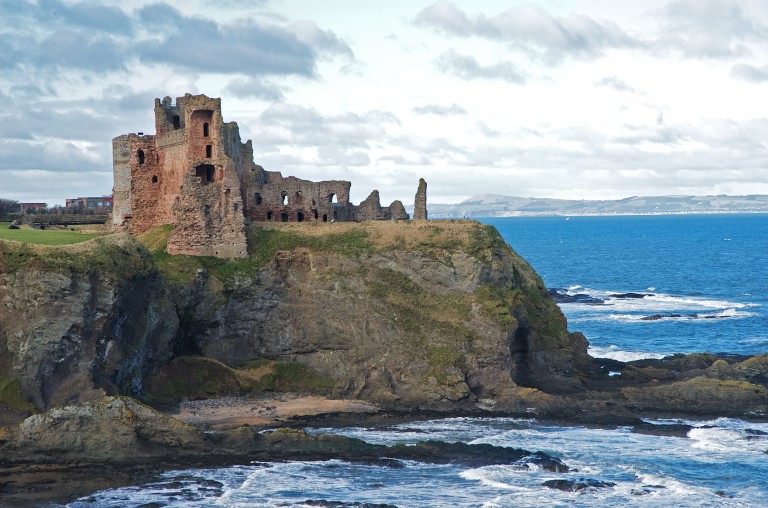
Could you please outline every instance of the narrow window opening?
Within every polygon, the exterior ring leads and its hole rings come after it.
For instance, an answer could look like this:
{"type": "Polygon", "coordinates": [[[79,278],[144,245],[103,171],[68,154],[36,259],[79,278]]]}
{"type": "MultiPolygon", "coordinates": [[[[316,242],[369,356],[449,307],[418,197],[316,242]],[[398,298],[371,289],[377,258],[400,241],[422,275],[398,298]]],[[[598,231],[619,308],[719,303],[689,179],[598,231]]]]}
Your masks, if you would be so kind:
{"type": "Polygon", "coordinates": [[[206,121],[203,125],[203,136],[205,137],[209,137],[209,125],[206,121]]]}
{"type": "Polygon", "coordinates": [[[155,175],[153,175],[152,178],[152,183],[157,183],[158,181],[158,177],[155,175]]]}
{"type": "Polygon", "coordinates": [[[204,209],[204,213],[207,218],[210,214],[210,205],[205,205],[204,209]]]}
{"type": "Polygon", "coordinates": [[[239,203],[235,203],[234,202],[233,207],[234,212],[238,212],[239,203]]]}
{"type": "Polygon", "coordinates": [[[144,151],[140,149],[137,153],[139,164],[144,164],[145,162],[145,155],[144,151]]]}
{"type": "Polygon", "coordinates": [[[179,115],[173,115],[172,120],[174,129],[180,129],[180,119],[179,115]]]}
{"type": "Polygon", "coordinates": [[[327,214],[323,214],[322,219],[323,222],[327,222],[328,218],[327,214]]]}
{"type": "Polygon", "coordinates": [[[254,200],[255,205],[261,205],[262,203],[262,197],[260,193],[255,193],[254,200]]]}
{"type": "Polygon", "coordinates": [[[318,211],[317,209],[313,209],[313,215],[315,220],[319,219],[318,218],[318,211]]]}
{"type": "Polygon", "coordinates": [[[316,202],[315,199],[312,199],[312,206],[316,206],[316,202]]]}
{"type": "Polygon", "coordinates": [[[299,222],[303,222],[304,220],[304,216],[303,212],[298,212],[297,215],[297,221],[299,222]]]}
{"type": "Polygon", "coordinates": [[[288,222],[289,218],[287,212],[286,214],[285,212],[281,214],[281,221],[284,222],[288,222]]]}
{"type": "Polygon", "coordinates": [[[212,156],[212,145],[206,145],[206,158],[211,158],[212,156]]]}
{"type": "Polygon", "coordinates": [[[337,197],[335,193],[331,193],[330,195],[329,193],[328,199],[330,203],[338,203],[337,197]]]}
{"type": "Polygon", "coordinates": [[[288,203],[288,196],[286,192],[282,192],[281,195],[281,201],[283,206],[286,206],[288,203]]]}
{"type": "Polygon", "coordinates": [[[272,220],[273,218],[273,213],[272,211],[268,211],[266,216],[267,220],[272,220]]]}

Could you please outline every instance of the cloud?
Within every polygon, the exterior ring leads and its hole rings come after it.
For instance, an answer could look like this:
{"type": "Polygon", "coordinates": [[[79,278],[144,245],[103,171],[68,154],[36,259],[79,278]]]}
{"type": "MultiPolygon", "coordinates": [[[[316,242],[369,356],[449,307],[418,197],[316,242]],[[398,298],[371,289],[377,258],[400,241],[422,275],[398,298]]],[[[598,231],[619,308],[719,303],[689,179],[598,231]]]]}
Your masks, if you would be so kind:
{"type": "Polygon", "coordinates": [[[233,96],[246,99],[250,98],[259,99],[272,102],[283,101],[285,98],[283,92],[275,85],[262,79],[252,78],[243,79],[241,78],[236,78],[229,81],[224,91],[233,96]]]}
{"type": "Polygon", "coordinates": [[[760,83],[768,81],[768,65],[757,67],[749,64],[741,63],[733,66],[730,74],[732,77],[756,83],[760,83]]]}
{"type": "Polygon", "coordinates": [[[567,58],[591,60],[603,56],[606,50],[613,48],[640,48],[645,44],[629,35],[613,22],[595,20],[587,16],[572,14],[566,17],[556,17],[537,5],[518,6],[494,16],[479,15],[471,17],[457,7],[455,3],[443,0],[425,8],[416,15],[415,23],[420,26],[429,27],[446,34],[459,37],[479,37],[505,43],[526,53],[533,58],[552,64],[560,63],[567,58]]]}
{"type": "Polygon", "coordinates": [[[664,51],[674,50],[689,58],[713,59],[727,59],[752,55],[752,50],[745,45],[745,41],[763,42],[768,35],[768,30],[746,11],[743,5],[739,2],[731,0],[676,0],[666,5],[658,14],[664,25],[653,49],[664,51]]]}
{"type": "Polygon", "coordinates": [[[412,109],[415,114],[431,114],[440,116],[467,115],[467,111],[459,105],[454,103],[449,106],[445,106],[437,104],[430,104],[422,106],[417,106],[412,109]]]}
{"type": "Polygon", "coordinates": [[[638,90],[632,87],[625,82],[619,79],[615,76],[611,76],[609,77],[605,77],[594,84],[597,86],[601,86],[610,88],[618,92],[643,93],[638,90]]]}
{"type": "Polygon", "coordinates": [[[166,3],[148,4],[128,14],[117,7],[86,2],[66,3],[56,0],[35,3],[24,0],[0,0],[0,31],[4,32],[0,45],[0,68],[22,73],[34,71],[44,73],[49,80],[74,71],[95,75],[131,70],[141,64],[161,64],[177,70],[185,69],[203,73],[236,73],[249,76],[282,75],[317,76],[316,62],[320,59],[340,57],[352,60],[354,56],[350,47],[331,31],[322,29],[309,20],[280,25],[243,18],[225,23],[202,17],[186,15],[166,3]]]}
{"type": "Polygon", "coordinates": [[[527,78],[510,62],[503,61],[490,65],[481,65],[474,57],[457,53],[453,49],[445,52],[436,59],[434,63],[442,72],[468,80],[481,78],[486,79],[497,79],[516,84],[524,84],[527,78]]]}

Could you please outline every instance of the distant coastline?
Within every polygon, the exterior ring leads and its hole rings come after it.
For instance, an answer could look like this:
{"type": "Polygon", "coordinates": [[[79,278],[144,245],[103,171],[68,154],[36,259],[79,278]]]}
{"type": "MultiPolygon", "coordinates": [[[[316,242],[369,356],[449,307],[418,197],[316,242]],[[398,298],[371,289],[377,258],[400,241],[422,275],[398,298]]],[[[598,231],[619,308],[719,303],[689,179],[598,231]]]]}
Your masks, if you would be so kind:
{"type": "Polygon", "coordinates": [[[508,196],[492,194],[474,196],[456,204],[431,203],[429,207],[429,217],[436,219],[466,219],[496,217],[569,216],[628,216],[673,215],[742,214],[755,214],[768,213],[768,195],[729,196],[725,195],[709,196],[636,196],[615,200],[572,200],[508,196]]]}

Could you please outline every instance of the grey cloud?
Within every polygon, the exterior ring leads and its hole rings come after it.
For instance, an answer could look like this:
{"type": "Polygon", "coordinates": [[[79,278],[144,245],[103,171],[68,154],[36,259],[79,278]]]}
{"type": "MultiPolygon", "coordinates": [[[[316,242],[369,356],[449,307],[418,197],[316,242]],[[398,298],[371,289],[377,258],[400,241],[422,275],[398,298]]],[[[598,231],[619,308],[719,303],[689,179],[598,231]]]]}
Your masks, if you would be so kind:
{"type": "Polygon", "coordinates": [[[111,159],[107,158],[106,150],[102,152],[92,150],[85,150],[70,141],[47,140],[43,142],[28,142],[17,140],[2,140],[0,144],[0,170],[48,170],[56,172],[67,172],[94,171],[103,170],[111,165],[111,159]]]}
{"type": "Polygon", "coordinates": [[[413,112],[419,114],[431,114],[441,116],[464,115],[468,112],[459,105],[455,103],[449,106],[445,106],[437,104],[430,104],[422,106],[413,107],[413,112]]]}
{"type": "Polygon", "coordinates": [[[386,128],[399,125],[399,120],[392,113],[375,110],[362,113],[349,112],[335,115],[325,115],[315,109],[282,102],[274,102],[251,124],[248,132],[253,138],[257,161],[266,168],[284,170],[298,176],[305,173],[308,167],[358,167],[370,165],[371,161],[367,151],[373,143],[388,143],[391,138],[386,128]]]}
{"type": "Polygon", "coordinates": [[[311,76],[315,74],[315,55],[310,47],[299,41],[296,35],[282,27],[261,25],[251,21],[241,21],[231,25],[218,25],[212,21],[199,18],[187,18],[182,28],[159,43],[152,41],[143,42],[137,47],[143,61],[149,63],[161,63],[210,72],[237,72],[249,75],[288,74],[311,76]]]}
{"type": "Polygon", "coordinates": [[[353,60],[352,50],[341,38],[309,21],[281,25],[259,22],[249,19],[238,19],[229,23],[219,23],[210,19],[186,15],[165,3],[150,4],[128,14],[119,9],[88,2],[66,3],[57,0],[35,3],[24,1],[0,0],[0,33],[0,69],[20,71],[19,79],[32,69],[50,81],[69,70],[88,72],[89,76],[127,70],[138,61],[144,64],[164,64],[173,69],[189,69],[200,72],[233,72],[249,76],[288,75],[315,76],[317,59],[339,56],[353,60]]]}
{"type": "Polygon", "coordinates": [[[690,58],[726,59],[750,55],[751,51],[743,42],[748,41],[762,42],[768,34],[766,27],[756,22],[754,17],[750,16],[741,3],[733,0],[677,0],[670,3],[658,13],[665,25],[654,48],[662,51],[673,49],[690,58]]]}
{"type": "Polygon", "coordinates": [[[275,85],[262,79],[250,78],[245,79],[239,78],[231,79],[226,87],[225,91],[233,96],[241,98],[251,98],[260,99],[272,102],[284,101],[285,97],[281,90],[275,85]]]}
{"type": "Polygon", "coordinates": [[[493,16],[479,15],[471,18],[454,3],[443,0],[424,9],[417,14],[415,21],[417,25],[430,27],[447,34],[462,37],[475,36],[506,43],[548,63],[558,63],[569,57],[584,59],[594,59],[602,56],[605,50],[612,48],[632,48],[643,47],[645,43],[629,35],[614,23],[606,21],[597,21],[586,16],[573,14],[566,17],[558,17],[535,5],[522,5],[493,16]]]}
{"type": "Polygon", "coordinates": [[[453,50],[449,50],[440,55],[435,61],[436,66],[444,73],[456,76],[467,80],[480,78],[489,79],[498,79],[512,83],[519,84],[524,84],[526,80],[525,76],[518,71],[514,64],[510,62],[500,62],[490,65],[481,65],[474,57],[457,53],[453,50]]]}
{"type": "Polygon", "coordinates": [[[733,66],[730,73],[732,77],[741,79],[757,83],[760,83],[768,81],[768,65],[757,67],[749,64],[741,63],[733,66]]]}

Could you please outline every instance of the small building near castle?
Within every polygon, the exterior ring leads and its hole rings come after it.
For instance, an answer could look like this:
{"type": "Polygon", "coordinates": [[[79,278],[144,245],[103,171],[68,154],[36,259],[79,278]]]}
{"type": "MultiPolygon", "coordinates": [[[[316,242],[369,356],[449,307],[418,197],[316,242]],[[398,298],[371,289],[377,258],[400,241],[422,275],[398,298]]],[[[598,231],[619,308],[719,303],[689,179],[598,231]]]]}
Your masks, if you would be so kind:
{"type": "Polygon", "coordinates": [[[359,205],[349,203],[350,182],[337,180],[314,182],[266,170],[254,163],[252,141],[242,143],[237,122],[224,122],[221,112],[221,98],[187,94],[173,102],[170,97],[154,100],[156,135],[126,134],[113,138],[113,226],[137,234],[163,224],[174,224],[174,230],[168,244],[168,253],[237,258],[246,256],[246,224],[257,221],[310,222],[381,220],[405,220],[410,219],[401,202],[396,200],[388,207],[381,207],[377,190],[359,205]]]}

